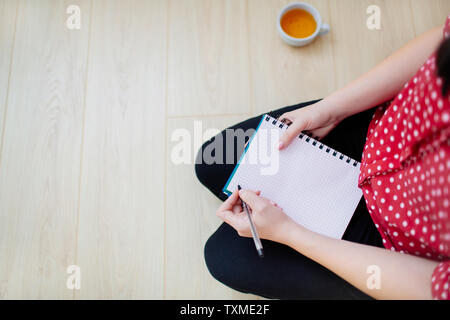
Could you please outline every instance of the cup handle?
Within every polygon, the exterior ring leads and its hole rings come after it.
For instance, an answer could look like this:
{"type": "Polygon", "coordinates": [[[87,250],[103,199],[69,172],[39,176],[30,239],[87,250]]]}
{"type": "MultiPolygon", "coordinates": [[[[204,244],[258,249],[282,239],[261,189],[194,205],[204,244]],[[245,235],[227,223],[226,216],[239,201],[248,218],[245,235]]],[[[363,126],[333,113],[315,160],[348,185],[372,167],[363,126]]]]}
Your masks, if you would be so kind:
{"type": "Polygon", "coordinates": [[[330,29],[330,27],[328,23],[323,23],[320,28],[319,35],[324,35],[328,33],[329,33],[330,29]]]}

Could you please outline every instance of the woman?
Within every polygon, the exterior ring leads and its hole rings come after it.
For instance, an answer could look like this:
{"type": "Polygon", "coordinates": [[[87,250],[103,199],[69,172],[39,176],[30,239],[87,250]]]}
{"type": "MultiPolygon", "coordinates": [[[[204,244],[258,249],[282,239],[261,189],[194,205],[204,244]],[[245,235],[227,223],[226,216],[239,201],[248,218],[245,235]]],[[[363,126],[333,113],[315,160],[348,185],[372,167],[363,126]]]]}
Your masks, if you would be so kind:
{"type": "MultiPolygon", "coordinates": [[[[363,190],[364,199],[357,208],[342,240],[331,239],[307,230],[293,221],[273,202],[260,196],[258,192],[247,190],[234,192],[228,199],[220,192],[235,165],[196,164],[198,179],[224,202],[216,213],[225,223],[211,236],[205,247],[205,257],[208,268],[215,278],[234,289],[271,298],[292,299],[302,298],[337,299],[357,298],[398,299],[450,299],[450,192],[450,15],[444,27],[444,42],[441,28],[434,29],[413,41],[366,74],[323,100],[294,106],[271,112],[272,116],[290,124],[289,128],[280,139],[281,153],[302,130],[323,139],[324,143],[355,159],[362,160],[358,186],[363,190]],[[251,207],[253,218],[264,244],[266,257],[260,260],[255,253],[247,218],[241,208],[241,199],[251,207]],[[379,277],[380,284],[369,285],[373,277],[379,277]]],[[[255,117],[231,128],[244,130],[256,127],[260,117],[255,117]]],[[[224,152],[234,152],[236,161],[242,150],[227,150],[225,145],[224,152]]],[[[206,148],[214,139],[205,144],[202,149],[206,148]]]]}

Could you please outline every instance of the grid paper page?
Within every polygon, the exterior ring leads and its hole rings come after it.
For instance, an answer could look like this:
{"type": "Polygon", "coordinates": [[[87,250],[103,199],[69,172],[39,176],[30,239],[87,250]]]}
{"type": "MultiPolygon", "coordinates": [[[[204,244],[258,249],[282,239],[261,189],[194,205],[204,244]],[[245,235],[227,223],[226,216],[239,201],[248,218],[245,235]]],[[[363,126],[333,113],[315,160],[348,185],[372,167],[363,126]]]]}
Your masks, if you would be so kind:
{"type": "Polygon", "coordinates": [[[279,137],[287,127],[280,128],[281,123],[266,115],[262,120],[258,129],[234,173],[224,188],[224,192],[229,194],[236,190],[239,183],[243,189],[261,190],[261,195],[275,202],[295,221],[306,228],[323,235],[338,239],[342,237],[362,196],[362,192],[357,186],[360,167],[359,163],[307,136],[298,137],[284,150],[278,151],[279,137]]]}

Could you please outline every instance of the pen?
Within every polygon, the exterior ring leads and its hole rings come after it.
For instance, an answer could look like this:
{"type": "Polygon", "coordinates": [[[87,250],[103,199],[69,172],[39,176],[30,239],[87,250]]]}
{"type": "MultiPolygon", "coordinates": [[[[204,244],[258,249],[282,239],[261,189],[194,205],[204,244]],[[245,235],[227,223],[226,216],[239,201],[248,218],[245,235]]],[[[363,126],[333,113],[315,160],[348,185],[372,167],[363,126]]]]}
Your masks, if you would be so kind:
{"type": "MultiPolygon", "coordinates": [[[[264,257],[263,251],[263,247],[259,236],[256,228],[252,220],[248,206],[241,198],[242,203],[242,207],[243,209],[246,213],[249,220],[251,232],[259,257],[264,257]]],[[[240,185],[238,185],[238,190],[242,189],[240,185]]]]}

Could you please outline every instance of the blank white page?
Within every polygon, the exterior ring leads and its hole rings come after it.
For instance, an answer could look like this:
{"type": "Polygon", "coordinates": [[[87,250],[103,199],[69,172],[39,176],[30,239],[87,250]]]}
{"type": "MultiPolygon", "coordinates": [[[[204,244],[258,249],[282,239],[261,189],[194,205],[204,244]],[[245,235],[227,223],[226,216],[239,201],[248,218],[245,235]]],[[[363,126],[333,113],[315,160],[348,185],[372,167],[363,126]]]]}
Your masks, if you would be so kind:
{"type": "Polygon", "coordinates": [[[308,229],[323,235],[338,239],[342,237],[363,194],[358,187],[358,177],[360,169],[360,163],[338,152],[307,136],[298,137],[284,150],[278,151],[278,138],[287,128],[273,118],[265,115],[250,142],[247,149],[223,190],[227,195],[236,190],[239,183],[243,189],[261,190],[261,195],[277,203],[285,213],[298,223],[308,229]]]}

